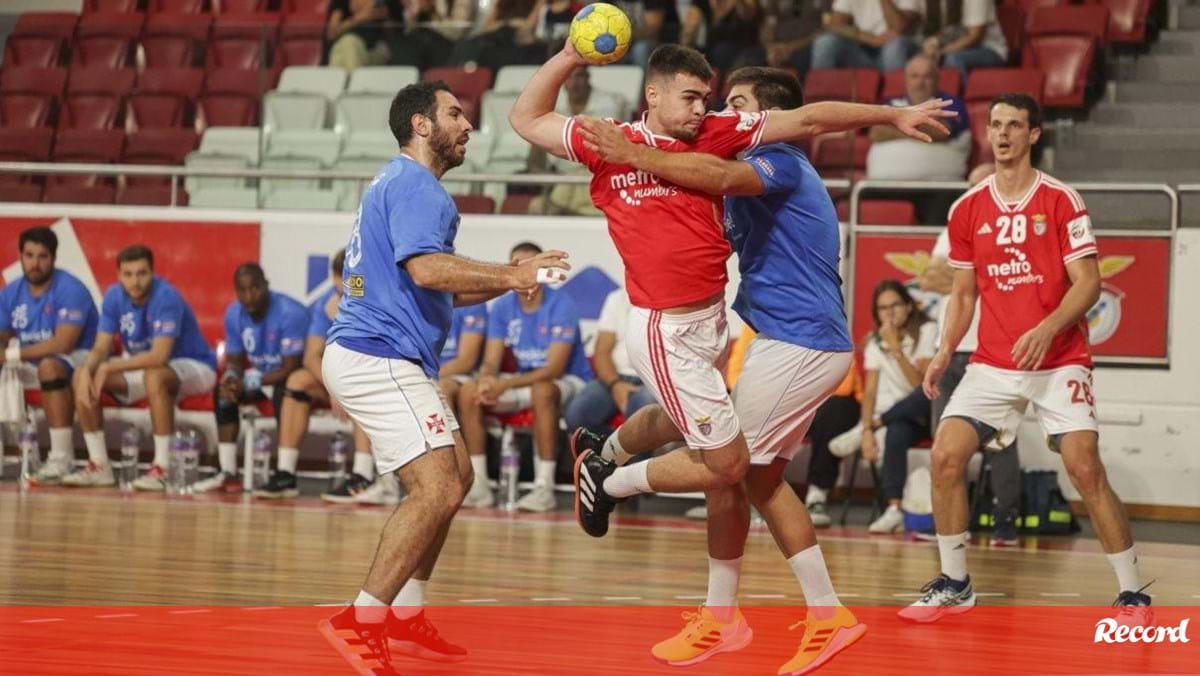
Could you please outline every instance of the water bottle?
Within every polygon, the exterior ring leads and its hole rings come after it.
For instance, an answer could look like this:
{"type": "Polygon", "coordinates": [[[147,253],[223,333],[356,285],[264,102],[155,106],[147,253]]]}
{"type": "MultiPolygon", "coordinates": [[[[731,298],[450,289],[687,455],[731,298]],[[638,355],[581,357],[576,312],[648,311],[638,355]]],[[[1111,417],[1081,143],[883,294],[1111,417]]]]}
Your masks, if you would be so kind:
{"type": "Polygon", "coordinates": [[[243,374],[243,390],[248,393],[262,389],[263,372],[253,368],[245,370],[243,374]]]}
{"type": "Polygon", "coordinates": [[[194,487],[198,480],[198,474],[200,447],[200,441],[198,433],[193,429],[189,429],[184,436],[184,446],[183,493],[190,495],[194,493],[194,487]]]}
{"type": "Polygon", "coordinates": [[[520,466],[520,454],[514,431],[510,428],[505,428],[502,434],[501,443],[499,477],[499,483],[497,501],[501,508],[507,511],[515,511],[516,507],[520,466]]]}
{"type": "Polygon", "coordinates": [[[19,488],[26,491],[35,480],[41,465],[40,450],[38,445],[37,426],[31,417],[27,417],[18,431],[18,445],[20,456],[19,488]]]}
{"type": "Polygon", "coordinates": [[[182,432],[177,431],[172,437],[169,448],[169,465],[167,475],[167,492],[174,495],[180,495],[184,494],[185,481],[187,446],[187,439],[182,432]]]}
{"type": "Polygon", "coordinates": [[[132,491],[137,471],[137,464],[140,448],[140,431],[135,427],[131,426],[123,433],[121,441],[121,464],[119,472],[119,486],[122,491],[132,491]]]}
{"type": "Polygon", "coordinates": [[[272,440],[268,434],[259,432],[255,438],[252,457],[253,465],[253,483],[256,488],[265,485],[269,481],[272,440]]]}
{"type": "Polygon", "coordinates": [[[345,434],[339,431],[335,433],[329,448],[329,456],[330,492],[336,491],[346,480],[346,464],[349,448],[348,440],[345,434]]]}

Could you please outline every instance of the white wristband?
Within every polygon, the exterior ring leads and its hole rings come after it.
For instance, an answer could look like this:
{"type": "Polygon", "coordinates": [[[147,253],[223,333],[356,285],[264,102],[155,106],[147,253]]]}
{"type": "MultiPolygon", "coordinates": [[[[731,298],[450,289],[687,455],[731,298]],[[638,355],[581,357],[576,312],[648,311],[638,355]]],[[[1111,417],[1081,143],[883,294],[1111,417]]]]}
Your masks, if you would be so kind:
{"type": "Polygon", "coordinates": [[[21,350],[19,339],[15,338],[11,338],[7,346],[5,354],[5,363],[13,363],[20,362],[21,358],[20,354],[21,350]]]}
{"type": "Polygon", "coordinates": [[[537,272],[536,281],[540,284],[562,282],[566,280],[566,275],[565,271],[559,268],[540,267],[537,272]]]}

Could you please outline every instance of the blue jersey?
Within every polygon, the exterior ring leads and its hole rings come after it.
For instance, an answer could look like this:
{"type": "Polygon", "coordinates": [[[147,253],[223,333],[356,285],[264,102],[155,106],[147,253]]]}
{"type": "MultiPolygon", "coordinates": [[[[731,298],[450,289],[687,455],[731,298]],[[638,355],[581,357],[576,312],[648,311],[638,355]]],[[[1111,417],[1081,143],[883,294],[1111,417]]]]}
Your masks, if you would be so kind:
{"type": "Polygon", "coordinates": [[[185,358],[201,361],[216,369],[215,355],[205,341],[193,312],[179,292],[165,280],[154,276],[147,301],[141,305],[135,305],[119,283],[111,285],[103,297],[98,331],[119,335],[125,352],[132,356],[149,350],[154,339],[162,337],[173,338],[174,342],[170,359],[185,358]]]}
{"type": "Polygon", "coordinates": [[[440,356],[441,365],[458,357],[459,341],[464,334],[472,334],[485,335],[487,326],[488,316],[487,307],[483,304],[454,308],[451,328],[442,349],[440,356]]]}
{"type": "Polygon", "coordinates": [[[308,310],[309,314],[309,322],[307,332],[308,337],[317,337],[323,340],[325,339],[334,320],[325,311],[331,297],[337,293],[334,289],[331,289],[321,296],[309,306],[308,310]]]}
{"type": "Polygon", "coordinates": [[[775,144],[754,149],[744,159],[756,170],[766,190],[762,196],[726,197],[725,228],[734,250],[738,252],[741,280],[733,309],[755,330],[766,337],[821,351],[846,352],[853,349],[847,326],[838,266],[839,260],[839,227],[835,208],[818,174],[801,151],[787,144],[775,144]]]}
{"type": "Polygon", "coordinates": [[[226,354],[245,354],[251,367],[265,373],[280,368],[285,357],[303,355],[306,334],[309,321],[308,311],[302,304],[290,297],[277,292],[270,292],[268,306],[264,317],[256,322],[239,302],[235,301],[228,306],[224,319],[226,348],[226,354]]]}
{"type": "Polygon", "coordinates": [[[556,343],[569,343],[572,347],[565,373],[575,375],[586,380],[592,378],[592,371],[584,350],[579,328],[579,311],[568,293],[544,287],[542,304],[530,314],[524,311],[515,292],[507,294],[498,299],[489,312],[487,332],[488,339],[502,339],[513,354],[521,373],[544,367],[550,346],[556,343]]]}
{"type": "Polygon", "coordinates": [[[0,331],[10,331],[20,339],[22,345],[30,345],[50,340],[59,325],[73,325],[82,327],[82,332],[73,350],[90,349],[94,342],[97,330],[98,313],[91,295],[82,282],[65,270],[55,269],[48,287],[39,297],[32,296],[28,281],[22,277],[0,290],[0,331]]]}
{"type": "Polygon", "coordinates": [[[453,253],[460,216],[452,199],[428,168],[405,156],[398,156],[382,169],[364,194],[346,254],[343,278],[344,293],[327,339],[351,350],[377,357],[408,360],[420,365],[428,376],[436,378],[440,365],[439,356],[452,323],[453,294],[422,288],[414,282],[403,265],[414,256],[438,253],[453,253]]]}

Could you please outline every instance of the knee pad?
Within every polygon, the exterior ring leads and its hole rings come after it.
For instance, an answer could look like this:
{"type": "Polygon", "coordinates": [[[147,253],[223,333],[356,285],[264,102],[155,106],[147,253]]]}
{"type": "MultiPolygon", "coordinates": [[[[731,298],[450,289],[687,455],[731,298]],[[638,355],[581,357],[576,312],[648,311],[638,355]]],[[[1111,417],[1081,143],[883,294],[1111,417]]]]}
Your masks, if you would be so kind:
{"type": "Polygon", "coordinates": [[[40,382],[40,389],[44,392],[48,392],[66,389],[70,387],[71,383],[69,378],[57,378],[40,382]]]}
{"type": "Polygon", "coordinates": [[[290,398],[302,403],[309,404],[312,402],[312,397],[305,391],[285,387],[283,390],[283,397],[290,398]]]}

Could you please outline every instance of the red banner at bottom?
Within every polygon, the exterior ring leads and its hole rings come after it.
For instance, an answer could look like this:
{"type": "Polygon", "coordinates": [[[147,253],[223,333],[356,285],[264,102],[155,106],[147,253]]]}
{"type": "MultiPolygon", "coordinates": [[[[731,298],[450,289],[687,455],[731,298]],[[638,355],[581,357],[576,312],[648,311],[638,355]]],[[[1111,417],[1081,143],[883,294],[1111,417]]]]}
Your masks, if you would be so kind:
{"type": "MultiPolygon", "coordinates": [[[[316,624],[340,610],[329,607],[156,606],[152,607],[0,606],[0,671],[12,674],[129,674],[172,673],[205,674],[312,674],[351,673],[348,667],[322,639],[316,624]]],[[[1111,608],[1022,606],[982,607],[931,625],[910,625],[896,618],[897,606],[854,607],[852,611],[869,627],[865,636],[820,669],[820,674],[913,674],[930,675],[1200,673],[1200,607],[1156,607],[1153,625],[1164,629],[1132,633],[1107,631],[1111,608]]],[[[438,664],[397,657],[393,665],[401,674],[646,674],[679,672],[652,660],[649,647],[683,628],[679,607],[626,606],[427,607],[428,616],[447,639],[471,651],[466,663],[438,664]]],[[[787,629],[804,615],[803,607],[749,606],[742,609],[754,633],[753,641],[741,651],[720,654],[685,671],[689,674],[772,674],[796,652],[801,629],[787,629]]]]}

